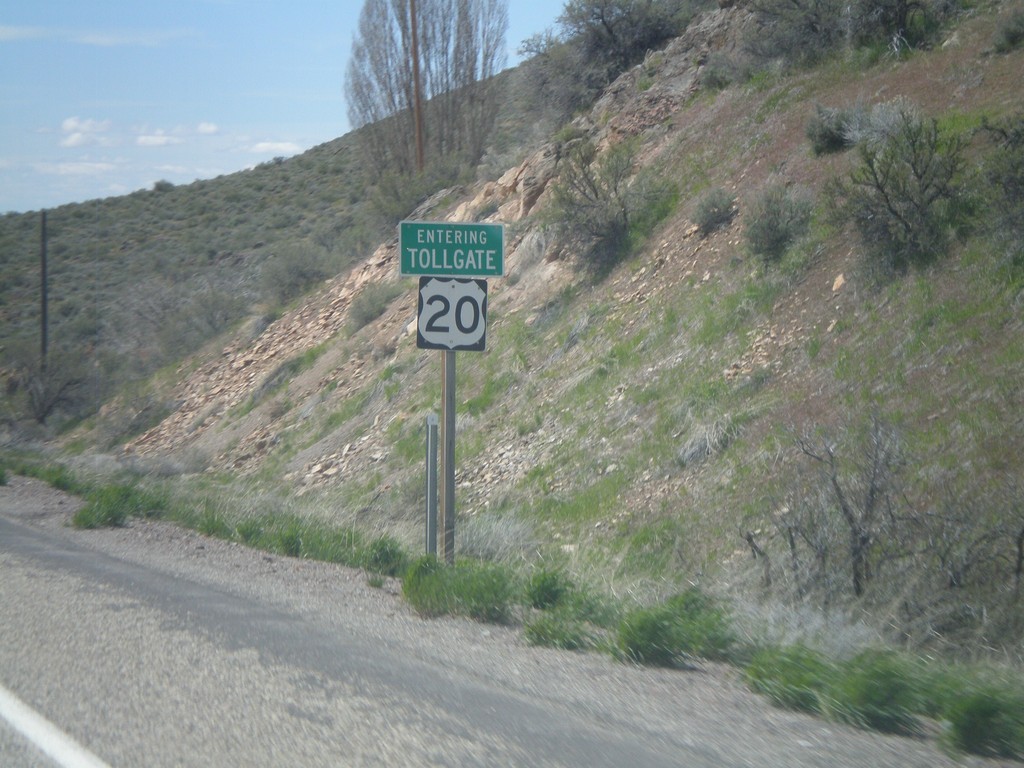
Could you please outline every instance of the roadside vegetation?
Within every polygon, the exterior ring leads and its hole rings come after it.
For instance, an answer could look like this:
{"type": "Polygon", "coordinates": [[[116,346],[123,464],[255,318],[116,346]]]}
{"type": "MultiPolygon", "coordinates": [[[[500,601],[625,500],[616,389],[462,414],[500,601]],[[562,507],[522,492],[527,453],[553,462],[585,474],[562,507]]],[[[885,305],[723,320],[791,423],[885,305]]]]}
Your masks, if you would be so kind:
{"type": "Polygon", "coordinates": [[[728,663],[742,670],[749,688],[768,697],[774,704],[871,730],[910,736],[923,734],[926,721],[939,722],[942,742],[950,749],[985,756],[1024,759],[1024,680],[1017,671],[989,664],[952,664],[886,649],[866,649],[838,659],[804,645],[767,643],[756,639],[757,627],[735,621],[727,602],[695,586],[648,605],[604,595],[580,585],[561,567],[523,566],[469,558],[449,568],[432,555],[412,559],[397,540],[387,535],[370,537],[352,527],[339,528],[291,514],[268,514],[240,519],[219,510],[214,502],[180,501],[169,491],[143,487],[140,483],[115,483],[85,479],[55,463],[23,455],[5,458],[0,469],[43,480],[62,490],[83,496],[85,503],[71,519],[72,526],[87,529],[128,525],[132,518],[169,520],[210,536],[284,556],[322,561],[364,569],[369,585],[382,586],[384,578],[400,578],[403,598],[422,617],[463,616],[479,622],[519,626],[528,644],[564,650],[605,652],[626,663],[691,671],[708,662],[728,663]]]}

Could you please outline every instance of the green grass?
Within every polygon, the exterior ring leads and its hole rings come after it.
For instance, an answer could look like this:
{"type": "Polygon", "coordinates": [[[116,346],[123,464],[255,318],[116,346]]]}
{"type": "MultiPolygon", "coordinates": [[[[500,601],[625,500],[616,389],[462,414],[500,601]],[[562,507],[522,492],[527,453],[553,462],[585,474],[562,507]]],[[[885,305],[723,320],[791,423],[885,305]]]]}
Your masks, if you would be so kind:
{"type": "MultiPolygon", "coordinates": [[[[573,492],[558,497],[546,496],[537,502],[534,513],[537,517],[562,523],[576,524],[590,522],[607,517],[609,511],[617,505],[622,490],[627,486],[628,478],[623,471],[617,470],[598,477],[591,483],[573,492]]],[[[543,471],[539,467],[536,472],[543,471]]]]}
{"type": "Polygon", "coordinates": [[[1024,691],[1011,689],[1007,686],[993,686],[989,685],[963,694],[950,704],[945,713],[949,726],[946,736],[949,744],[959,750],[988,757],[1000,757],[1024,759],[1024,691]]]}
{"type": "Polygon", "coordinates": [[[596,639],[586,622],[580,619],[574,612],[563,609],[543,612],[526,620],[523,629],[525,639],[530,645],[548,647],[566,650],[585,650],[595,646],[596,639]]]}
{"type": "Polygon", "coordinates": [[[203,513],[199,516],[196,527],[196,530],[205,535],[216,538],[227,539],[231,537],[233,533],[233,529],[222,513],[216,510],[212,504],[208,504],[203,513]]]}
{"type": "Polygon", "coordinates": [[[168,509],[166,497],[130,485],[120,484],[97,486],[85,495],[86,504],[76,512],[72,519],[74,527],[85,528],[115,527],[125,525],[130,517],[140,517],[149,518],[161,516],[168,509]]]}
{"type": "Polygon", "coordinates": [[[624,617],[618,627],[617,636],[618,649],[626,659],[645,665],[671,667],[676,666],[690,658],[727,659],[736,641],[728,615],[718,602],[696,588],[692,588],[656,606],[635,609],[624,617]]]}
{"type": "Polygon", "coordinates": [[[366,551],[365,558],[365,568],[373,573],[385,576],[397,576],[404,572],[408,559],[399,542],[391,536],[384,535],[372,541],[366,551]]]}
{"type": "Polygon", "coordinates": [[[763,648],[755,654],[744,670],[750,688],[769,697],[776,705],[854,724],[859,727],[895,734],[915,734],[921,729],[920,717],[930,717],[944,723],[943,741],[955,750],[984,756],[1017,758],[1024,757],[1024,682],[1019,675],[924,660],[886,650],[866,650],[845,661],[835,661],[803,645],[763,648]]]}
{"type": "Polygon", "coordinates": [[[563,603],[574,589],[575,585],[563,571],[544,568],[536,572],[531,576],[526,589],[526,597],[529,604],[534,608],[541,610],[553,608],[563,603]]]}
{"type": "Polygon", "coordinates": [[[76,495],[83,495],[93,489],[94,485],[80,478],[61,464],[27,456],[13,455],[8,460],[7,467],[11,473],[34,478],[42,481],[59,490],[76,495]]]}
{"type": "Polygon", "coordinates": [[[592,649],[600,646],[600,638],[616,625],[622,612],[617,604],[578,587],[561,569],[540,569],[526,579],[512,567],[477,561],[465,561],[448,568],[431,554],[415,560],[405,571],[402,584],[403,596],[420,615],[428,618],[446,615],[465,616],[485,623],[508,624],[522,620],[524,638],[532,645],[575,650],[592,649]]]}
{"type": "Polygon", "coordinates": [[[123,526],[126,522],[133,509],[130,498],[130,489],[124,487],[112,486],[91,492],[86,498],[86,504],[76,512],[72,519],[73,526],[81,528],[92,529],[103,527],[123,526]]]}
{"type": "Polygon", "coordinates": [[[444,567],[435,557],[427,555],[414,562],[406,572],[403,581],[403,595],[418,613],[426,618],[450,614],[467,616],[477,621],[499,624],[511,623],[513,616],[513,608],[518,598],[519,586],[513,571],[503,566],[481,563],[460,563],[453,567],[444,567]]]}
{"type": "Polygon", "coordinates": [[[62,466],[33,460],[21,460],[16,463],[18,473],[43,479],[58,488],[83,496],[86,502],[73,517],[72,524],[81,528],[124,526],[133,517],[168,520],[211,537],[237,541],[251,547],[285,556],[312,559],[366,569],[373,573],[388,576],[400,575],[409,559],[397,540],[387,535],[368,540],[364,534],[352,527],[332,525],[286,512],[268,512],[258,515],[235,516],[221,508],[208,498],[186,501],[174,497],[171,492],[156,485],[145,487],[137,483],[103,483],[81,479],[62,466]]]}
{"type": "Polygon", "coordinates": [[[916,714],[920,701],[916,669],[903,658],[893,652],[868,650],[862,652],[841,667],[827,690],[829,712],[836,719],[862,727],[887,733],[912,734],[919,731],[920,725],[916,714]]]}
{"type": "Polygon", "coordinates": [[[746,281],[740,288],[723,296],[708,296],[704,298],[703,311],[700,325],[694,337],[695,341],[706,346],[714,346],[719,344],[728,336],[752,325],[763,315],[771,310],[772,306],[785,287],[784,281],[774,276],[768,276],[746,281]]]}
{"type": "Polygon", "coordinates": [[[775,704],[781,707],[816,714],[823,713],[822,701],[828,682],[835,673],[835,665],[820,654],[802,645],[782,647],[768,647],[757,652],[745,669],[746,680],[752,689],[767,696],[775,704]]]}
{"type": "Polygon", "coordinates": [[[496,375],[488,375],[483,385],[477,394],[465,400],[462,406],[467,413],[476,416],[485,412],[506,395],[517,377],[512,373],[507,371],[496,375]]]}

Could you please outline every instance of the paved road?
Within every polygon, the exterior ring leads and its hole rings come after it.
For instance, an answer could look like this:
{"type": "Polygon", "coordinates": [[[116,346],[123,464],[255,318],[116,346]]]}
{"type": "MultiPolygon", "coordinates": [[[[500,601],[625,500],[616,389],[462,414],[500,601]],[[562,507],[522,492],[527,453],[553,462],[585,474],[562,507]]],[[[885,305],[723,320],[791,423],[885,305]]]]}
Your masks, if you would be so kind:
{"type": "MultiPolygon", "coordinates": [[[[369,587],[359,572],[323,564],[273,557],[162,524],[137,522],[128,530],[84,532],[66,528],[67,508],[37,515],[11,503],[0,488],[0,686],[109,766],[631,766],[788,766],[937,766],[958,764],[926,742],[869,734],[773,708],[716,668],[696,673],[631,668],[599,654],[577,654],[525,647],[515,630],[452,619],[421,621],[394,593],[369,587]]],[[[55,765],[0,718],[0,765],[12,768],[55,765]]]]}
{"type": "MultiPolygon", "coordinates": [[[[128,564],[0,519],[3,621],[2,665],[5,684],[93,753],[113,765],[358,765],[447,764],[677,765],[682,745],[650,743],[642,734],[616,731],[486,684],[404,656],[373,641],[326,631],[298,614],[142,566],[128,564]]],[[[710,765],[695,753],[689,765],[710,765]]]]}

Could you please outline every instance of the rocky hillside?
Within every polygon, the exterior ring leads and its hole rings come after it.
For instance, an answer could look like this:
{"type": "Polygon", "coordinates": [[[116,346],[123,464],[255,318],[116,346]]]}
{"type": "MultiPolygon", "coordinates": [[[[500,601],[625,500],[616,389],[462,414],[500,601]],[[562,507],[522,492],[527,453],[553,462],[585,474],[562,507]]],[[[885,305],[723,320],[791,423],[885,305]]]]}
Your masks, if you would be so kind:
{"type": "MultiPolygon", "coordinates": [[[[744,8],[719,9],[701,16],[684,35],[617,79],[588,112],[496,179],[436,194],[408,218],[505,223],[507,277],[490,281],[487,352],[458,354],[458,550],[464,554],[554,559],[613,590],[662,591],[697,580],[731,592],[752,605],[773,594],[780,603],[807,587],[785,573],[812,560],[813,537],[843,525],[821,508],[814,528],[803,511],[830,486],[813,480],[831,455],[835,477],[856,496],[881,433],[899,435],[900,454],[883,462],[892,481],[883,491],[924,518],[933,510],[970,506],[999,524],[949,541],[968,561],[974,544],[1000,554],[971,566],[1012,590],[1013,495],[1023,488],[1024,421],[1022,296],[983,227],[961,233],[946,258],[883,281],[865,266],[865,245],[854,230],[829,220],[827,184],[858,166],[857,150],[815,155],[805,130],[818,105],[841,110],[904,102],[966,137],[969,172],[980,176],[991,153],[980,125],[1024,110],[1024,52],[993,53],[992,38],[1016,5],[994,4],[966,15],[933,50],[866,61],[843,59],[788,76],[766,73],[717,89],[708,86],[708,63],[737,56],[754,20],[744,8]],[[597,278],[553,213],[553,196],[575,143],[583,139],[605,154],[627,141],[637,141],[636,177],[652,173],[678,190],[678,202],[648,238],[606,275],[597,278]],[[757,198],[771,185],[802,191],[814,202],[810,231],[776,264],[751,255],[746,228],[757,198]],[[725,190],[736,204],[726,226],[706,233],[699,226],[701,201],[711,190],[725,190]]],[[[415,349],[415,284],[398,276],[395,238],[266,326],[254,320],[152,382],[153,397],[171,405],[170,415],[120,448],[132,465],[175,475],[184,487],[222,487],[246,513],[260,513],[283,494],[311,514],[389,530],[416,548],[421,538],[423,421],[439,409],[440,369],[436,355],[415,349]],[[377,303],[378,318],[362,324],[366,303],[377,303]]],[[[887,590],[868,608],[874,624],[893,622],[915,638],[942,634],[936,616],[948,608],[899,608],[899,591],[887,590]]],[[[145,420],[120,398],[72,439],[89,442],[109,424],[145,420]]],[[[812,603],[846,600],[846,583],[824,587],[812,603]]],[[[963,616],[955,629],[991,630],[963,616]]]]}

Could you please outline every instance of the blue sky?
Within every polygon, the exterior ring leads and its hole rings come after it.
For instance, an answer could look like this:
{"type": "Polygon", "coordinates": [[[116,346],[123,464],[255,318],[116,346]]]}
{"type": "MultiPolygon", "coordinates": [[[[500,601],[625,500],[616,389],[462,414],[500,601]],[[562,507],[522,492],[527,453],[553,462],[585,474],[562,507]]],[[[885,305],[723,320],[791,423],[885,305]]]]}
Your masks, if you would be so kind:
{"type": "MultiPolygon", "coordinates": [[[[290,156],[348,132],[342,80],[363,0],[0,0],[0,212],[33,210],[147,188],[160,179],[182,184],[243,169],[278,156],[290,156]]],[[[509,63],[522,40],[553,25],[564,4],[562,0],[509,0],[509,63]]]]}

